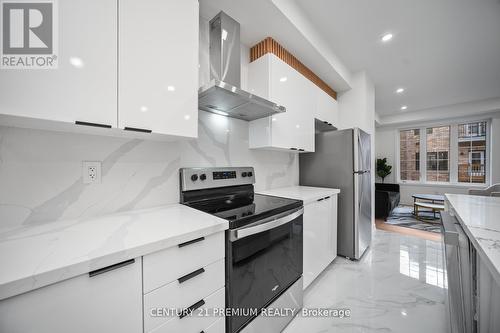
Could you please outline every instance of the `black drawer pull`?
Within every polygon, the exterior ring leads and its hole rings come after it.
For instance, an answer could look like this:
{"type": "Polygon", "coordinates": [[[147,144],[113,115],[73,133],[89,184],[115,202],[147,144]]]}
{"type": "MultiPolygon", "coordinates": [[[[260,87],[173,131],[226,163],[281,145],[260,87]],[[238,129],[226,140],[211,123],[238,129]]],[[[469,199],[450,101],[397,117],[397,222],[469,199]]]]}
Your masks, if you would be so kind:
{"type": "Polygon", "coordinates": [[[179,283],[182,283],[203,273],[205,272],[204,268],[201,268],[181,277],[178,280],[179,283]]]}
{"type": "Polygon", "coordinates": [[[135,259],[132,259],[125,261],[115,264],[99,269],[89,272],[89,277],[94,277],[94,276],[102,274],[119,268],[135,263],[135,259]]]}
{"type": "Polygon", "coordinates": [[[323,121],[323,123],[328,124],[330,124],[326,121],[323,121]]]}
{"type": "Polygon", "coordinates": [[[328,196],[326,197],[322,198],[325,200],[326,200],[330,198],[332,196],[328,196]]]}
{"type": "Polygon", "coordinates": [[[181,248],[192,244],[195,243],[202,241],[206,238],[205,237],[201,237],[196,239],[195,239],[179,244],[178,245],[179,248],[181,248]]]}
{"type": "Polygon", "coordinates": [[[187,315],[190,314],[205,304],[205,302],[203,299],[201,300],[187,308],[182,311],[181,315],[179,315],[180,320],[181,319],[187,315]]]}
{"type": "Polygon", "coordinates": [[[305,149],[297,149],[300,151],[305,151],[305,149]]]}
{"type": "Polygon", "coordinates": [[[146,133],[152,133],[152,130],[146,129],[137,128],[129,127],[124,127],[124,130],[131,131],[146,133]]]}
{"type": "Polygon", "coordinates": [[[316,200],[319,201],[317,202],[325,200],[325,198],[321,198],[316,200]]]}
{"type": "Polygon", "coordinates": [[[109,128],[113,127],[111,125],[95,123],[80,121],[75,121],[75,124],[78,125],[89,126],[94,127],[105,128],[109,128]]]}
{"type": "Polygon", "coordinates": [[[293,148],[288,148],[291,150],[299,150],[297,148],[291,147],[293,148]]]}

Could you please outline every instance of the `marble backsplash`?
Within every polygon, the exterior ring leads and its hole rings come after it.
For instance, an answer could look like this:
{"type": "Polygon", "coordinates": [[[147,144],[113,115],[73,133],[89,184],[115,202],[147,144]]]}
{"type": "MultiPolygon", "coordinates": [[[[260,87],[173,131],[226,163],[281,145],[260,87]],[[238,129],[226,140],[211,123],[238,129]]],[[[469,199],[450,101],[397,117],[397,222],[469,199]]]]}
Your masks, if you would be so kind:
{"type": "Polygon", "coordinates": [[[226,166],[254,166],[256,175],[256,189],[267,189],[298,184],[298,156],[292,153],[248,149],[248,122],[220,116],[200,111],[199,124],[199,138],[194,140],[171,142],[164,142],[85,135],[6,127],[0,127],[0,233],[63,219],[83,218],[116,212],[150,207],[178,202],[179,194],[178,169],[183,167],[226,166]],[[85,185],[82,180],[82,161],[102,161],[102,183],[85,185]]]}

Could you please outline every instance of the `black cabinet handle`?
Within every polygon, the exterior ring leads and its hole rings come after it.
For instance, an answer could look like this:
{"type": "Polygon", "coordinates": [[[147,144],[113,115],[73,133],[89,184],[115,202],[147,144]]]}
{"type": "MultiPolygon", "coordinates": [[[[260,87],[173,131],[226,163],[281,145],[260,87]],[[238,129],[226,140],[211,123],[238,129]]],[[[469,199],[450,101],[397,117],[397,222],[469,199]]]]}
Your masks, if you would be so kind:
{"type": "Polygon", "coordinates": [[[332,196],[328,196],[326,197],[322,198],[325,200],[330,198],[332,196]]]}
{"type": "Polygon", "coordinates": [[[323,121],[323,123],[328,124],[330,124],[326,121],[323,121]]]}
{"type": "Polygon", "coordinates": [[[187,315],[190,314],[194,311],[199,308],[205,304],[205,302],[203,299],[201,300],[187,308],[182,311],[181,315],[179,315],[180,320],[181,319],[187,315]]]}
{"type": "Polygon", "coordinates": [[[75,124],[78,125],[89,126],[94,127],[105,128],[109,128],[113,127],[111,125],[88,122],[80,121],[75,121],[75,124]]]}
{"type": "Polygon", "coordinates": [[[202,241],[206,238],[205,237],[201,237],[196,239],[195,239],[179,244],[178,245],[179,248],[181,248],[192,244],[195,243],[202,241]]]}
{"type": "Polygon", "coordinates": [[[205,272],[204,268],[200,268],[200,269],[194,271],[190,273],[179,278],[178,281],[180,283],[182,283],[203,273],[205,272]]]}
{"type": "Polygon", "coordinates": [[[300,151],[305,151],[305,149],[297,149],[300,151]]]}
{"type": "Polygon", "coordinates": [[[129,265],[135,263],[135,259],[131,259],[126,261],[125,261],[115,264],[99,269],[89,272],[89,277],[94,277],[94,276],[109,272],[110,271],[129,265]]]}
{"type": "Polygon", "coordinates": [[[299,150],[297,148],[291,147],[293,148],[288,148],[291,150],[299,150]]]}
{"type": "Polygon", "coordinates": [[[325,200],[325,198],[321,198],[316,200],[319,201],[317,202],[325,200]]]}
{"type": "Polygon", "coordinates": [[[146,133],[152,133],[152,130],[146,129],[137,128],[129,127],[124,127],[124,130],[128,131],[132,131],[146,133]]]}

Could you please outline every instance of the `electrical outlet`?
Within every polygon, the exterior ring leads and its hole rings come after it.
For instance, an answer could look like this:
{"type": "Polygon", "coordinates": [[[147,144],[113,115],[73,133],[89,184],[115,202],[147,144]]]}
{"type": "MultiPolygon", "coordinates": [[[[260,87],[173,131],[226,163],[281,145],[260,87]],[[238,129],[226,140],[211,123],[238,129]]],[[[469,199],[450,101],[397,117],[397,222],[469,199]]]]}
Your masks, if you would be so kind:
{"type": "Polygon", "coordinates": [[[82,164],[82,169],[83,183],[86,184],[97,184],[101,183],[101,162],[99,161],[83,161],[82,164]]]}

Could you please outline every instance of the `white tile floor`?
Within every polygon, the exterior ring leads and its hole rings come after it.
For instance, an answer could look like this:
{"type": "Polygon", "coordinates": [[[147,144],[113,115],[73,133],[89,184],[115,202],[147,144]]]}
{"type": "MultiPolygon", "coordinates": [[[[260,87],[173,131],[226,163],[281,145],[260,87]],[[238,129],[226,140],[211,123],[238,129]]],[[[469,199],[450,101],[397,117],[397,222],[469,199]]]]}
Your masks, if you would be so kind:
{"type": "Polygon", "coordinates": [[[341,258],[337,258],[304,293],[304,308],[348,308],[351,312],[350,318],[334,318],[330,317],[320,318],[307,317],[300,315],[293,320],[284,332],[288,333],[321,332],[393,332],[416,333],[427,332],[431,333],[447,332],[447,311],[445,306],[446,290],[446,273],[444,269],[442,243],[379,230],[374,235],[371,248],[358,263],[341,258]]]}

